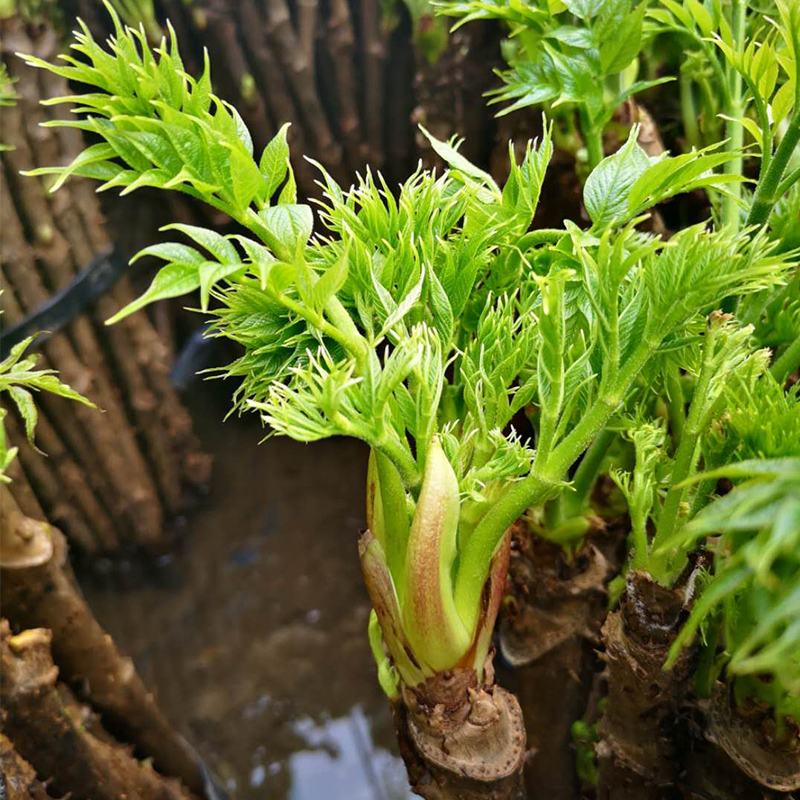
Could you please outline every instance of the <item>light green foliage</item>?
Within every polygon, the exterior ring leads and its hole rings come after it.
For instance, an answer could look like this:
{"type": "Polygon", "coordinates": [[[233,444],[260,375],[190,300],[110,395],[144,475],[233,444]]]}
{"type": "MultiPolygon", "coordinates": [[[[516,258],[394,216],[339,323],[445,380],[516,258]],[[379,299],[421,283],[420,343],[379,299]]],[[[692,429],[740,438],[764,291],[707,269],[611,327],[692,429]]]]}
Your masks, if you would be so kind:
{"type": "MultiPolygon", "coordinates": [[[[491,639],[481,627],[481,601],[503,533],[526,510],[566,491],[571,466],[610,423],[620,427],[639,397],[651,397],[669,358],[696,369],[699,380],[690,443],[704,431],[729,373],[747,358],[750,329],[725,320],[704,334],[704,319],[727,298],[757,295],[785,282],[796,258],[767,235],[692,227],[665,241],[635,229],[642,215],[665,197],[724,180],[708,172],[732,156],[713,150],[653,161],[642,154],[633,136],[620,152],[601,162],[585,187],[593,227],[529,232],[552,151],[550,126],[539,143],[529,143],[520,164],[511,158],[509,178],[503,186],[460,154],[457,141],[428,140],[449,168],[441,175],[420,169],[394,191],[370,171],[345,188],[320,168],[324,196],[316,212],[297,200],[284,127],[256,161],[249,134],[234,109],[212,95],[208,67],[197,82],[183,72],[175,41],[151,51],[143,35],[118,26],[107,52],[82,31],[66,67],[28,61],[93,87],[70,100],[78,105],[75,124],[102,137],[69,167],[38,172],[94,177],[128,192],[143,184],[185,192],[229,214],[246,232],[229,236],[193,226],[170,226],[182,239],[144,249],[164,263],[149,290],[116,318],[158,299],[197,290],[213,319],[212,334],[239,342],[245,353],[221,373],[241,379],[235,407],[257,410],[273,431],[305,442],[342,434],[364,440],[372,450],[367,499],[372,532],[361,541],[362,567],[383,640],[371,636],[385,688],[396,693],[398,679],[410,686],[454,664],[469,651],[479,671],[491,639]],[[512,430],[513,417],[524,408],[531,412],[535,437],[523,440],[512,430]]],[[[469,4],[483,13],[511,15],[513,24],[539,24],[570,13],[591,36],[610,12],[607,4],[573,2],[569,12],[558,3],[469,4]]],[[[672,483],[694,474],[697,461],[695,447],[673,459],[672,483]]],[[[562,53],[560,39],[540,34],[549,51],[562,53]]],[[[639,492],[654,503],[660,491],[639,492]]]]}
{"type": "MultiPolygon", "coordinates": [[[[39,357],[35,355],[25,356],[25,352],[34,338],[29,337],[13,347],[7,357],[0,364],[0,393],[6,393],[14,403],[24,423],[26,434],[33,447],[38,414],[34,399],[34,392],[44,391],[92,406],[91,402],[59,380],[54,371],[49,369],[35,369],[39,357]]],[[[7,412],[0,408],[0,482],[11,482],[4,473],[16,455],[17,448],[8,448],[3,421],[7,412]]]]}
{"type": "Polygon", "coordinates": [[[460,19],[455,27],[480,19],[500,20],[508,26],[510,34],[503,51],[511,69],[498,73],[504,85],[492,92],[493,102],[510,102],[499,114],[506,114],[523,107],[544,105],[555,114],[578,112],[581,130],[589,150],[589,166],[595,166],[602,156],[602,145],[599,138],[616,108],[628,98],[669,78],[649,81],[637,80],[639,52],[647,40],[644,27],[645,2],[632,7],[630,0],[595,2],[591,0],[535,0],[531,2],[507,2],[475,0],[448,0],[437,4],[440,13],[460,19]]]}
{"type": "MultiPolygon", "coordinates": [[[[677,544],[689,546],[713,534],[715,561],[713,575],[708,577],[703,592],[671,650],[669,666],[700,627],[720,625],[726,647],[715,662],[717,673],[724,667],[730,677],[735,678],[739,697],[743,699],[752,693],[774,706],[780,731],[785,714],[800,718],[800,519],[800,458],[795,457],[740,461],[695,479],[726,477],[738,482],[732,491],[707,506],[666,547],[677,544]]],[[[796,393],[792,403],[799,409],[796,393]]],[[[799,447],[795,436],[795,454],[799,447]]]]}
{"type": "Polygon", "coordinates": [[[142,26],[150,39],[157,42],[161,37],[161,30],[155,12],[153,0],[109,0],[124,22],[131,27],[137,27],[142,26]]]}

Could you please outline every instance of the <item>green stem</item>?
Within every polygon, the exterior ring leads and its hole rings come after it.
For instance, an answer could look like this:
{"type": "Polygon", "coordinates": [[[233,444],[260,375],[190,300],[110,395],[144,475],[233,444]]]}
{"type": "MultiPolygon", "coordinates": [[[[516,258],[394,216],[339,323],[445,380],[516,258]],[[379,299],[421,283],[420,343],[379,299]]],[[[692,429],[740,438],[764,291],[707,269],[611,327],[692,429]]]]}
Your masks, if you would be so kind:
{"type": "MultiPolygon", "coordinates": [[[[698,380],[694,390],[686,423],[675,458],[670,479],[670,487],[658,521],[656,533],[652,543],[652,552],[656,551],[660,543],[670,538],[676,527],[680,511],[681,503],[688,488],[677,486],[692,475],[695,469],[699,438],[703,430],[708,404],[708,391],[713,373],[713,363],[716,335],[718,328],[713,322],[708,328],[704,345],[703,362],[698,380]]],[[[653,573],[660,572],[654,566],[653,573]]]]}
{"type": "Polygon", "coordinates": [[[687,143],[690,149],[701,149],[701,140],[696,106],[694,94],[694,84],[692,79],[687,70],[682,70],[680,76],[680,94],[683,125],[687,143]]]}
{"type": "Polygon", "coordinates": [[[795,340],[773,364],[770,370],[771,374],[779,384],[783,385],[791,374],[800,366],[800,334],[795,340]]]}
{"type": "Polygon", "coordinates": [[[598,128],[592,121],[585,106],[580,104],[579,109],[580,126],[587,152],[589,169],[590,173],[600,162],[604,158],[602,135],[602,128],[598,128]]]}
{"type": "Polygon", "coordinates": [[[707,699],[711,697],[713,685],[716,678],[716,672],[714,667],[718,642],[721,630],[721,618],[718,614],[712,618],[705,637],[706,642],[701,651],[696,673],[695,685],[697,694],[700,698],[707,699]]]}
{"type": "Polygon", "coordinates": [[[597,479],[601,466],[610,447],[616,436],[616,432],[608,428],[604,428],[597,436],[585,453],[575,472],[572,483],[573,492],[565,492],[561,495],[562,501],[562,519],[568,519],[581,513],[586,504],[597,479]]]}
{"type": "Polygon", "coordinates": [[[797,144],[800,139],[800,109],[796,109],[791,118],[785,133],[766,171],[760,176],[747,220],[748,227],[754,226],[759,227],[766,223],[771,213],[773,208],[780,198],[781,179],[797,144]]]}
{"type": "Polygon", "coordinates": [[[675,367],[668,371],[667,377],[668,405],[668,413],[673,446],[676,450],[679,447],[686,421],[685,400],[679,369],[675,367]]]}
{"type": "Polygon", "coordinates": [[[389,437],[385,437],[381,440],[374,443],[374,448],[387,457],[394,465],[399,473],[405,487],[412,489],[419,484],[420,478],[417,468],[417,464],[414,458],[401,443],[389,437]]]}
{"type": "Polygon", "coordinates": [[[777,190],[777,195],[780,199],[800,178],[800,166],[791,172],[787,177],[782,180],[777,190]]]}
{"type": "Polygon", "coordinates": [[[559,487],[557,483],[537,474],[532,473],[525,478],[511,484],[482,518],[465,544],[458,569],[454,591],[454,598],[457,611],[467,629],[474,630],[478,618],[480,601],[492,557],[506,530],[532,505],[539,505],[558,491],[559,487]]]}
{"type": "Polygon", "coordinates": [[[456,606],[465,625],[470,629],[476,624],[481,594],[487,577],[491,558],[507,528],[531,506],[538,505],[557,494],[563,488],[563,479],[570,467],[606,425],[613,414],[618,410],[634,381],[660,342],[644,338],[620,372],[616,385],[601,392],[589,410],[566,438],[550,454],[545,464],[534,470],[525,478],[510,485],[483,517],[465,544],[456,578],[455,591],[456,606]]]}
{"type": "MultiPolygon", "coordinates": [[[[728,77],[729,96],[725,115],[730,118],[726,121],[727,151],[732,152],[740,151],[743,144],[743,126],[739,119],[744,111],[742,103],[743,86],[742,75],[732,66],[728,66],[728,77]]],[[[728,193],[723,196],[722,220],[724,225],[729,226],[736,232],[739,227],[739,203],[741,195],[741,184],[737,182],[728,185],[728,193]]],[[[734,0],[732,4],[731,23],[734,47],[743,42],[746,34],[746,2],[742,0],[734,0]]],[[[743,161],[741,156],[725,163],[724,170],[725,174],[742,175],[743,161]]]]}

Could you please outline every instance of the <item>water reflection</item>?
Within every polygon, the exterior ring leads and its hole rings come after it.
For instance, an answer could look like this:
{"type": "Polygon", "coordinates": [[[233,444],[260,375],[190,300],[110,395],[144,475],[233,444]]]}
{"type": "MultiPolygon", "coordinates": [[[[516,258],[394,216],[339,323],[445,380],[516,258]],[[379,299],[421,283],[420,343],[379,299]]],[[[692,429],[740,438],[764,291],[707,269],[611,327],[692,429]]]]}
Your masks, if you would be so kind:
{"type": "Polygon", "coordinates": [[[86,585],[88,597],[101,621],[136,662],[147,684],[153,688],[169,718],[185,733],[236,800],[408,800],[403,766],[395,754],[391,718],[386,699],[379,690],[366,636],[368,609],[357,560],[357,530],[362,527],[366,452],[353,441],[328,441],[308,446],[277,438],[257,447],[263,433],[253,420],[220,422],[226,407],[203,393],[195,415],[206,446],[216,457],[211,496],[188,521],[184,547],[161,563],[153,576],[129,578],[122,589],[119,571],[86,585]]]}
{"type": "MultiPolygon", "coordinates": [[[[404,766],[400,760],[386,750],[373,744],[368,721],[362,709],[356,706],[347,717],[331,720],[319,726],[309,718],[300,718],[295,724],[295,730],[309,744],[309,749],[295,753],[289,758],[288,767],[291,773],[291,787],[288,800],[304,800],[308,798],[347,797],[353,800],[405,800],[412,796],[408,790],[404,766]]],[[[254,777],[261,778],[261,773],[254,777]]]]}

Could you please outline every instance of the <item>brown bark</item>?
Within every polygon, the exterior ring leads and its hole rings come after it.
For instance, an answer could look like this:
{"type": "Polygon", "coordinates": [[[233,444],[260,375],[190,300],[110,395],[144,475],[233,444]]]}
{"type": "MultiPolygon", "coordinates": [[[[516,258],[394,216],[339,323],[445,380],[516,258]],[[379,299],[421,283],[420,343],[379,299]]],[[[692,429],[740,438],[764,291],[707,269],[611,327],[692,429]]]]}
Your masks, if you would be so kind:
{"type": "MultiPolygon", "coordinates": [[[[412,122],[423,126],[438,139],[445,141],[456,135],[465,139],[461,152],[469,159],[479,163],[488,159],[490,153],[493,122],[483,102],[475,102],[491,85],[493,79],[491,66],[499,61],[499,29],[474,24],[463,28],[450,35],[448,45],[432,64],[422,53],[417,53],[417,68],[415,83],[417,104],[412,114],[412,122]]],[[[443,164],[420,132],[415,137],[425,166],[442,168],[443,164]]]]}
{"type": "Polygon", "coordinates": [[[520,797],[521,783],[520,776],[525,749],[525,729],[519,704],[513,695],[495,684],[490,654],[481,682],[472,669],[458,669],[439,675],[412,689],[403,688],[402,702],[394,703],[395,722],[401,754],[405,761],[412,790],[427,800],[509,800],[520,797]]]}
{"type": "Polygon", "coordinates": [[[212,80],[217,94],[237,107],[245,119],[256,140],[263,141],[274,127],[276,120],[270,121],[266,104],[267,95],[263,91],[250,91],[247,83],[254,77],[240,38],[232,5],[226,0],[204,0],[195,6],[195,13],[191,16],[194,26],[209,50],[213,67],[212,80]]]}
{"type": "MultiPolygon", "coordinates": [[[[23,513],[36,519],[45,519],[45,514],[33,489],[29,478],[18,456],[6,468],[5,474],[11,481],[15,500],[23,513]]],[[[16,446],[12,438],[9,444],[16,446]]]]}
{"type": "MultiPolygon", "coordinates": [[[[96,326],[107,338],[109,357],[122,383],[129,413],[143,439],[143,451],[151,465],[167,510],[173,516],[182,509],[185,471],[182,461],[191,453],[199,451],[199,445],[193,433],[191,419],[170,382],[168,355],[146,315],[137,313],[108,328],[103,327],[105,321],[134,299],[129,280],[125,276],[104,296],[99,299],[92,314],[96,326]]],[[[62,203],[57,215],[60,229],[70,244],[74,276],[97,255],[111,249],[96,195],[87,181],[77,180],[71,184],[71,194],[78,199],[77,203],[62,203]]],[[[84,145],[78,131],[71,129],[45,129],[52,137],[56,158],[61,162],[70,161],[80,153],[84,145]]],[[[51,114],[50,119],[67,116],[66,109],[60,114],[51,114]]],[[[54,198],[69,199],[57,193],[54,198]]]]}
{"type": "Polygon", "coordinates": [[[315,75],[315,45],[318,10],[318,0],[298,0],[298,40],[302,54],[309,66],[312,75],[315,75]]]}
{"type": "Polygon", "coordinates": [[[762,703],[750,699],[738,708],[728,685],[718,681],[714,689],[711,701],[702,703],[700,709],[700,734],[692,741],[685,775],[682,780],[684,800],[790,800],[800,788],[800,730],[796,721],[788,720],[783,738],[777,735],[773,710],[762,703]]]}
{"type": "Polygon", "coordinates": [[[193,757],[182,737],[171,727],[138,676],[131,660],[122,656],[111,639],[95,620],[78,587],[67,560],[67,549],[63,536],[52,526],[23,517],[5,490],[2,495],[3,515],[0,532],[0,599],[5,613],[17,628],[45,627],[52,631],[52,650],[64,678],[82,689],[86,698],[124,738],[134,744],[142,755],[152,757],[157,767],[167,774],[181,778],[186,785],[199,792],[202,788],[201,777],[193,757]]]}
{"type": "MultiPolygon", "coordinates": [[[[97,503],[107,509],[113,507],[114,499],[113,489],[100,465],[90,441],[85,435],[82,424],[63,426],[63,434],[50,424],[50,418],[58,422],[66,401],[43,392],[37,398],[37,405],[40,411],[39,436],[48,437],[48,445],[42,444],[42,449],[48,454],[54,446],[52,442],[57,441],[59,451],[68,452],[75,457],[76,468],[83,477],[84,486],[87,478],[91,484],[86,493],[98,499],[97,503]],[[43,410],[47,416],[41,415],[43,410]]],[[[59,492],[56,481],[49,481],[45,474],[54,469],[51,462],[39,461],[28,465],[26,448],[21,447],[21,458],[31,477],[31,482],[47,511],[52,514],[54,505],[59,499],[59,492]],[[55,488],[51,491],[47,487],[50,482],[55,488]]],[[[2,321],[9,324],[16,324],[24,318],[24,313],[4,273],[2,279],[2,321]]],[[[53,364],[47,356],[55,351],[56,356],[63,344],[63,338],[45,347],[44,356],[39,363],[43,367],[53,368],[53,364]]],[[[92,522],[98,536],[103,535],[105,527],[101,518],[92,522]]],[[[34,268],[28,253],[21,259],[23,268],[34,268]]],[[[116,526],[108,520],[112,535],[116,538],[115,528],[125,530],[118,522],[116,526]]],[[[4,228],[4,235],[11,236],[10,228],[4,228]]],[[[21,436],[14,440],[18,446],[22,440],[21,436]]],[[[72,528],[67,526],[66,530],[72,536],[72,528]]],[[[8,245],[7,238],[4,246],[8,245]]]]}
{"type": "MultiPolygon", "coordinates": [[[[182,510],[184,482],[206,483],[211,461],[201,453],[189,416],[170,381],[169,353],[145,314],[134,315],[108,330],[103,322],[134,298],[128,279],[123,277],[97,303],[94,309],[67,328],[76,352],[104,400],[96,397],[111,419],[100,421],[101,430],[116,424],[119,438],[111,450],[100,446],[90,430],[81,438],[81,427],[68,424],[69,411],[54,419],[74,459],[81,464],[97,495],[115,514],[118,527],[132,526],[142,544],[161,534],[160,499],[170,515],[182,510]],[[133,513],[125,513],[126,490],[136,497],[126,505],[133,513]],[[114,464],[124,458],[124,471],[114,464]],[[104,476],[111,461],[110,480],[104,476]]],[[[70,93],[65,80],[41,70],[22,69],[13,63],[20,100],[3,118],[3,133],[17,148],[3,158],[8,162],[5,222],[13,229],[10,246],[4,246],[4,255],[26,262],[30,274],[19,293],[27,312],[43,297],[34,285],[37,265],[41,270],[45,292],[65,286],[95,257],[111,249],[97,197],[88,181],[73,180],[57,194],[45,194],[39,181],[18,177],[17,169],[71,162],[85,146],[79,130],[40,128],[39,123],[54,119],[69,119],[72,115],[62,105],[45,109],[39,105],[40,98],[70,93]]],[[[4,51],[23,50],[47,59],[54,58],[58,48],[57,36],[48,27],[25,25],[18,18],[3,21],[4,51]]],[[[102,539],[104,524],[96,515],[90,522],[102,539]]]]}
{"type": "Polygon", "coordinates": [[[39,781],[33,768],[16,751],[10,740],[0,732],[0,796],[7,800],[52,800],[47,792],[44,784],[39,781]]]}
{"type": "Polygon", "coordinates": [[[572,723],[585,715],[596,668],[595,650],[606,611],[606,585],[611,573],[610,565],[598,547],[590,542],[569,561],[561,547],[529,533],[524,525],[517,523],[509,575],[509,587],[512,600],[500,625],[500,646],[503,656],[515,669],[517,688],[532,751],[525,763],[525,781],[530,794],[560,800],[577,800],[579,792],[571,734],[572,723]]]}
{"type": "MultiPolygon", "coordinates": [[[[118,509],[127,514],[140,545],[152,542],[160,536],[163,519],[156,489],[127,420],[118,395],[110,380],[108,366],[88,318],[84,316],[76,318],[61,335],[49,340],[46,350],[65,381],[95,401],[105,413],[99,414],[85,407],[75,405],[73,413],[85,423],[83,427],[114,486],[118,509]]],[[[19,146],[17,150],[3,153],[2,204],[3,235],[2,240],[2,260],[5,273],[25,311],[29,314],[47,300],[51,289],[65,285],[71,277],[68,247],[51,216],[46,202],[36,202],[33,208],[16,209],[10,200],[16,196],[10,185],[11,175],[4,172],[7,163],[10,172],[33,165],[33,160],[24,159],[25,143],[19,107],[4,108],[2,130],[15,130],[15,136],[2,138],[19,146]],[[25,239],[23,226],[33,229],[34,224],[47,231],[48,244],[37,246],[34,263],[43,271],[30,270],[31,247],[25,239]]],[[[41,182],[28,179],[14,182],[26,186],[33,185],[43,198],[41,182]]]]}
{"type": "Polygon", "coordinates": [[[680,767],[677,743],[679,711],[691,684],[696,647],[686,647],[670,671],[663,669],[671,644],[687,617],[695,596],[695,581],[703,557],[690,564],[672,589],[660,586],[646,572],[629,571],[619,610],[610,613],[602,630],[608,673],[608,693],[606,709],[601,722],[601,741],[597,748],[599,763],[598,800],[664,800],[675,796],[680,767]]]}
{"type": "Polygon", "coordinates": [[[265,35],[266,23],[254,0],[242,0],[237,6],[239,26],[249,62],[252,66],[259,92],[265,99],[273,120],[272,132],[286,122],[292,123],[288,133],[288,138],[294,157],[292,161],[298,187],[303,195],[314,191],[315,172],[301,156],[309,153],[307,133],[297,106],[288,85],[288,78],[281,69],[277,56],[265,35]]]}
{"type": "Polygon", "coordinates": [[[346,155],[348,172],[362,168],[366,155],[366,150],[362,137],[357,100],[357,80],[354,60],[355,38],[348,0],[331,0],[327,39],[335,75],[339,117],[339,129],[346,155]]]}
{"type": "Polygon", "coordinates": [[[374,170],[381,169],[385,155],[383,147],[383,122],[385,110],[384,97],[384,73],[386,58],[386,44],[380,28],[380,10],[378,0],[361,0],[360,5],[361,28],[364,93],[363,101],[367,150],[367,161],[374,170]]]}
{"type": "MultiPolygon", "coordinates": [[[[75,471],[69,461],[64,455],[60,441],[46,418],[40,415],[37,431],[38,446],[47,454],[46,458],[31,449],[23,430],[14,413],[9,413],[5,420],[9,439],[19,449],[17,458],[32,477],[38,495],[47,508],[49,514],[33,515],[38,519],[48,518],[64,524],[70,532],[70,537],[83,552],[94,553],[100,549],[98,540],[79,504],[78,499],[92,498],[91,493],[86,491],[79,471],[75,471]]],[[[9,488],[16,501],[18,495],[18,486],[13,482],[9,488]]]]}
{"type": "Polygon", "coordinates": [[[51,777],[50,788],[54,793],[69,794],[75,800],[188,800],[189,796],[176,780],[163,778],[149,766],[134,759],[125,748],[96,737],[72,715],[70,705],[65,705],[56,688],[58,668],[54,665],[50,651],[51,633],[44,629],[26,630],[13,637],[8,624],[4,619],[0,624],[0,692],[5,714],[4,729],[21,756],[30,762],[38,775],[51,777]]]}
{"type": "Polygon", "coordinates": [[[282,68],[297,99],[303,123],[310,133],[315,152],[326,167],[335,175],[341,172],[341,146],[334,138],[317,91],[312,63],[306,56],[292,24],[288,4],[283,0],[265,0],[267,25],[266,34],[276,53],[282,68]]]}

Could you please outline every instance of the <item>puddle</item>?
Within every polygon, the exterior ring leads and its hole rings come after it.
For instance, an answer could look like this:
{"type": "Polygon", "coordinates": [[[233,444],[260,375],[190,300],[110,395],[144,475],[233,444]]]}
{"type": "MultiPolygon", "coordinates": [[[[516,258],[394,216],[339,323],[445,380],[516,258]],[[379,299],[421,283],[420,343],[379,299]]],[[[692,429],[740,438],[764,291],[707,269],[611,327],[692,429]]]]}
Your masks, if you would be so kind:
{"type": "Polygon", "coordinates": [[[388,703],[378,686],[366,636],[369,609],[357,560],[357,534],[362,529],[366,449],[355,441],[338,440],[306,445],[279,438],[257,445],[263,433],[254,418],[221,422],[227,406],[203,385],[194,384],[193,412],[206,449],[216,457],[210,495],[187,520],[184,541],[175,553],[161,558],[154,574],[123,587],[119,574],[91,580],[85,591],[101,623],[113,634],[122,650],[133,657],[146,683],[154,692],[167,715],[192,743],[237,800],[407,800],[411,796],[396,749],[388,703]]]}

